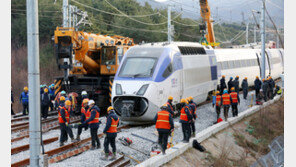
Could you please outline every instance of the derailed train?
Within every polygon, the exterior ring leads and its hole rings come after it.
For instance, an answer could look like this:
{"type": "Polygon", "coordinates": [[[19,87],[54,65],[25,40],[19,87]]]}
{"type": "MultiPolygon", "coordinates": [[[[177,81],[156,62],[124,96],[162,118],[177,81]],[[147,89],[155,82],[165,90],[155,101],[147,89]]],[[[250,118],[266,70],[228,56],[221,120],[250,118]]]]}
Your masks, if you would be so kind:
{"type": "MultiPolygon", "coordinates": [[[[131,47],[126,53],[115,76],[112,89],[112,103],[116,112],[122,120],[131,123],[136,123],[151,122],[159,109],[167,100],[168,95],[174,98],[173,104],[178,107],[181,98],[192,96],[197,104],[205,101],[211,91],[215,90],[222,75],[226,76],[226,82],[231,77],[240,76],[240,84],[244,77],[248,77],[248,82],[249,86],[254,85],[255,76],[260,76],[261,53],[261,49],[214,49],[208,46],[204,46],[198,43],[188,42],[179,42],[165,43],[162,42],[158,43],[150,43],[131,47]]],[[[266,76],[270,75],[274,78],[279,78],[284,71],[284,53],[283,49],[266,49],[266,76]]]]}

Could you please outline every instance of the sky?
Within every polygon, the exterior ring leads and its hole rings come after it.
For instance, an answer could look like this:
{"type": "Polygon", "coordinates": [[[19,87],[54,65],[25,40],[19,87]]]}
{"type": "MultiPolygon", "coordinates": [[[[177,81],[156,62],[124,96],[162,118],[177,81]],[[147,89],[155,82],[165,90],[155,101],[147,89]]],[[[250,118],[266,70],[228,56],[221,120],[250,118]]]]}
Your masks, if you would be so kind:
{"type": "MultiPolygon", "coordinates": [[[[254,21],[251,10],[261,11],[262,0],[208,0],[210,7],[212,16],[215,21],[230,22],[237,22],[241,23],[243,20],[243,14],[245,22],[249,20],[252,24],[254,21]]],[[[200,11],[199,0],[137,0],[142,3],[147,2],[153,7],[162,8],[166,8],[167,4],[171,4],[174,11],[183,11],[183,17],[187,17],[196,19],[200,19],[200,11]]],[[[266,8],[276,24],[280,27],[283,27],[284,23],[284,0],[266,0],[266,8]]],[[[256,20],[259,21],[260,17],[258,14],[256,20]]],[[[269,20],[266,24],[270,24],[269,20]]],[[[267,20],[269,18],[266,16],[267,20]]]]}

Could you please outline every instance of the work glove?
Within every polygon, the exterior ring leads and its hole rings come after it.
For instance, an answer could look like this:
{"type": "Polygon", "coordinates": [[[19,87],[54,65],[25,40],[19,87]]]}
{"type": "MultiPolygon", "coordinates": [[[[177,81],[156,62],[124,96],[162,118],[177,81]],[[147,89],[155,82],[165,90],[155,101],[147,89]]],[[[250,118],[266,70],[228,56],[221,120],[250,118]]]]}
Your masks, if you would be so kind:
{"type": "Polygon", "coordinates": [[[68,123],[66,121],[65,125],[68,126],[68,123]]]}

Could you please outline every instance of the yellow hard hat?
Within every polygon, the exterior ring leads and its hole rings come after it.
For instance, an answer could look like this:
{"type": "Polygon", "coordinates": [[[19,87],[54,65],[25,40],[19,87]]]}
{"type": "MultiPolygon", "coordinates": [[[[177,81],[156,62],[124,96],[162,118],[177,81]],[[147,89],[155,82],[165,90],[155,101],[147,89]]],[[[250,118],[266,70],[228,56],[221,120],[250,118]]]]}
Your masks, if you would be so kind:
{"type": "Polygon", "coordinates": [[[235,90],[234,86],[233,88],[232,86],[231,90],[235,90]]]}
{"type": "Polygon", "coordinates": [[[271,79],[269,78],[269,77],[265,79],[267,80],[271,79]]]}
{"type": "Polygon", "coordinates": [[[83,104],[90,102],[88,101],[90,100],[86,98],[84,99],[83,100],[83,104]]]}
{"type": "Polygon", "coordinates": [[[111,106],[110,105],[107,109],[107,112],[111,111],[109,110],[113,110],[115,109],[111,106]]]}
{"type": "Polygon", "coordinates": [[[63,96],[61,96],[60,99],[60,101],[65,101],[65,97],[63,96]]]}
{"type": "Polygon", "coordinates": [[[257,77],[256,75],[256,79],[259,79],[258,75],[257,77]]]}
{"type": "Polygon", "coordinates": [[[245,80],[247,80],[247,77],[245,77],[245,80]]]}
{"type": "Polygon", "coordinates": [[[28,91],[28,87],[26,85],[24,88],[25,91],[28,91]]]}
{"type": "Polygon", "coordinates": [[[180,103],[186,103],[186,100],[185,99],[181,99],[180,103]]]}
{"type": "Polygon", "coordinates": [[[225,75],[222,75],[222,78],[225,78],[225,75]]]}
{"type": "Polygon", "coordinates": [[[191,100],[193,100],[193,97],[191,96],[188,98],[191,100]]]}
{"type": "Polygon", "coordinates": [[[271,79],[271,76],[269,76],[268,79],[271,79]]]}
{"type": "Polygon", "coordinates": [[[65,103],[65,105],[71,105],[71,101],[70,100],[66,100],[65,103]]]}
{"type": "Polygon", "coordinates": [[[47,93],[48,92],[48,88],[45,88],[44,91],[45,92],[47,93]]]}
{"type": "Polygon", "coordinates": [[[238,74],[236,77],[237,78],[239,78],[238,74]]]}
{"type": "Polygon", "coordinates": [[[265,81],[265,79],[262,79],[262,81],[265,81]]]}
{"type": "Polygon", "coordinates": [[[170,96],[169,95],[168,100],[173,100],[173,98],[174,97],[170,96]]]}
{"type": "Polygon", "coordinates": [[[216,94],[219,94],[220,92],[221,91],[216,91],[216,94]]]}

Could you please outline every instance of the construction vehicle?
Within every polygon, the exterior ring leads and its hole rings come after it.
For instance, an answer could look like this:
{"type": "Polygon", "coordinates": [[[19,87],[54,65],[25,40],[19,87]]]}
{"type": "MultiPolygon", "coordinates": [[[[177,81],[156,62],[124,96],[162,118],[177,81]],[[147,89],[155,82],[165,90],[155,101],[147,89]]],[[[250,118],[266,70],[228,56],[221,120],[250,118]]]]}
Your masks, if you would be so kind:
{"type": "Polygon", "coordinates": [[[124,54],[134,43],[132,38],[125,37],[114,35],[116,36],[111,36],[96,34],[80,31],[76,31],[72,28],[57,27],[54,33],[55,57],[59,70],[64,70],[64,76],[57,77],[55,81],[55,96],[62,90],[69,92],[74,92],[78,93],[77,104],[77,111],[80,111],[80,105],[82,101],[81,97],[81,93],[83,90],[87,91],[89,98],[94,100],[100,109],[104,109],[109,106],[110,106],[111,102],[110,98],[113,79],[122,58],[124,54]]]}
{"type": "Polygon", "coordinates": [[[213,26],[213,20],[211,17],[210,8],[207,0],[199,0],[200,6],[200,13],[202,18],[203,24],[200,24],[199,28],[202,35],[202,37],[200,41],[199,42],[203,45],[209,45],[213,47],[215,47],[219,45],[221,43],[216,43],[215,40],[215,38],[213,26]]]}

